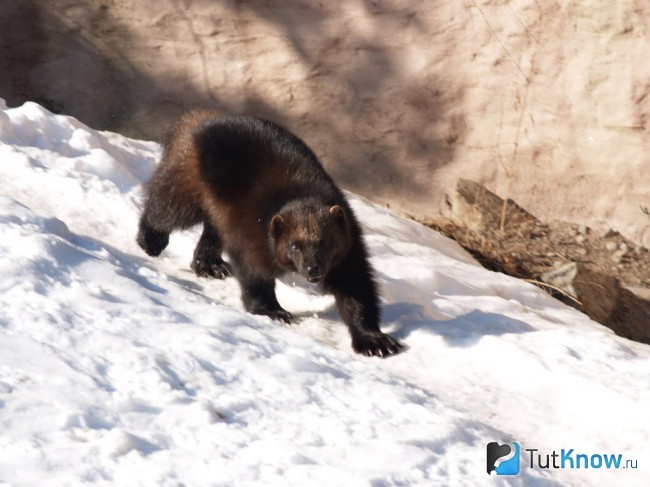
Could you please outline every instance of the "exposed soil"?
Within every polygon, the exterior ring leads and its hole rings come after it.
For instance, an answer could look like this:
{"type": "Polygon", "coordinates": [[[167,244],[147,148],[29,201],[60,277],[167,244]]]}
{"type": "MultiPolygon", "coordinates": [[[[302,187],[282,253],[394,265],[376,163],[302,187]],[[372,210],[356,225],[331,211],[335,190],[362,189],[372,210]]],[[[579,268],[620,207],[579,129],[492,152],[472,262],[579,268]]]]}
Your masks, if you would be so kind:
{"type": "Polygon", "coordinates": [[[650,250],[636,244],[614,231],[599,233],[586,226],[557,221],[543,223],[510,200],[507,208],[514,216],[501,225],[497,223],[503,207],[503,199],[470,182],[473,195],[469,196],[460,183],[454,204],[464,210],[455,212],[459,219],[439,218],[421,222],[455,240],[473,255],[484,267],[535,283],[555,297],[587,314],[593,319],[609,327],[619,335],[645,343],[650,343],[650,250]]]}

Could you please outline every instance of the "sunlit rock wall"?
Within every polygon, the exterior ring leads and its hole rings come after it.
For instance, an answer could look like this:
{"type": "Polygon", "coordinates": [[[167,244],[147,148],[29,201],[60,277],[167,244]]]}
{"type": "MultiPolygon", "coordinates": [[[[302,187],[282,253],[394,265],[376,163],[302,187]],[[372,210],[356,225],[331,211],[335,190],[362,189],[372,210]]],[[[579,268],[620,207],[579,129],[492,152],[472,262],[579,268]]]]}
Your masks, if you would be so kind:
{"type": "Polygon", "coordinates": [[[502,196],[513,198],[539,217],[576,220],[606,231],[609,226],[650,247],[650,218],[642,210],[650,204],[650,4],[640,0],[599,1],[595,0],[466,0],[462,2],[433,2],[424,0],[320,2],[304,0],[285,1],[75,0],[27,0],[0,3],[0,94],[10,106],[32,98],[53,110],[76,116],[90,125],[140,137],[158,139],[171,119],[187,106],[204,105],[265,116],[285,124],[308,142],[340,184],[382,204],[424,216],[448,211],[449,196],[459,176],[479,181],[502,196]]]}

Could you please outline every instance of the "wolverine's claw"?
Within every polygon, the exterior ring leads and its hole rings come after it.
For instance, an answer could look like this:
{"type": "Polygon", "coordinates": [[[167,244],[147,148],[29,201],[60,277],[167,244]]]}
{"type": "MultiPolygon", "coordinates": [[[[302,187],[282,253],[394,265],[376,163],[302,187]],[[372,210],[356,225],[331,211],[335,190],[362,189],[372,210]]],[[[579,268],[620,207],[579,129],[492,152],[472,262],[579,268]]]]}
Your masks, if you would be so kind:
{"type": "Polygon", "coordinates": [[[353,349],[358,353],[369,357],[374,356],[384,358],[399,353],[402,347],[400,343],[388,335],[380,332],[376,333],[368,333],[355,337],[352,342],[353,349]]]}

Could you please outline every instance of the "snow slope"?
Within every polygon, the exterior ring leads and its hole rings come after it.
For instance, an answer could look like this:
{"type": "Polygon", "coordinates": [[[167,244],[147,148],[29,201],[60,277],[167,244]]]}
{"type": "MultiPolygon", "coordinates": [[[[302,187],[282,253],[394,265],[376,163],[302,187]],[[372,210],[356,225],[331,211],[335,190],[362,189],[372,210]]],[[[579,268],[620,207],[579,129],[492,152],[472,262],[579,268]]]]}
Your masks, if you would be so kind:
{"type": "Polygon", "coordinates": [[[287,326],[243,312],[236,282],[197,279],[187,268],[199,230],[172,235],[170,246],[158,260],[146,257],[134,242],[143,183],[155,168],[159,145],[92,130],[72,118],[53,115],[34,103],[11,109],[0,102],[0,485],[298,485],[302,486],[561,485],[647,485],[650,480],[650,347],[625,340],[527,284],[483,269],[453,242],[428,229],[349,195],[364,228],[384,298],[384,328],[408,346],[401,355],[385,360],[354,355],[330,297],[318,295],[309,284],[290,276],[278,285],[279,302],[302,318],[297,325],[287,326]],[[530,469],[524,448],[537,448],[541,454],[568,448],[586,454],[620,453],[637,461],[638,469],[530,469]],[[518,441],[522,446],[520,475],[494,478],[486,473],[486,443],[518,441]]]}

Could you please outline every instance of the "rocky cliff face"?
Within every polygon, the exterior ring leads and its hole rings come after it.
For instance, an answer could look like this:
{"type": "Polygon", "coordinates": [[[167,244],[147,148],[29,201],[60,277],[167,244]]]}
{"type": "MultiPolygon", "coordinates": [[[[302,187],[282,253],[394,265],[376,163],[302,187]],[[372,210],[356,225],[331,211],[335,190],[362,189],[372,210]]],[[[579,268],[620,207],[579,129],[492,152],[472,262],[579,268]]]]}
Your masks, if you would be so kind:
{"type": "Polygon", "coordinates": [[[163,0],[26,0],[0,4],[0,94],[11,106],[30,98],[95,126],[147,138],[158,138],[171,119],[188,106],[203,105],[258,114],[281,122],[307,140],[340,184],[379,202],[423,216],[446,211],[446,197],[460,176],[476,180],[505,197],[511,197],[542,218],[565,218],[606,230],[611,227],[650,247],[650,219],[641,209],[650,205],[650,6],[640,0],[620,0],[606,5],[594,0],[470,0],[458,2],[351,0],[347,2],[163,0]]]}

